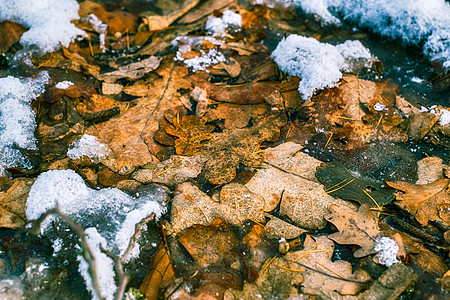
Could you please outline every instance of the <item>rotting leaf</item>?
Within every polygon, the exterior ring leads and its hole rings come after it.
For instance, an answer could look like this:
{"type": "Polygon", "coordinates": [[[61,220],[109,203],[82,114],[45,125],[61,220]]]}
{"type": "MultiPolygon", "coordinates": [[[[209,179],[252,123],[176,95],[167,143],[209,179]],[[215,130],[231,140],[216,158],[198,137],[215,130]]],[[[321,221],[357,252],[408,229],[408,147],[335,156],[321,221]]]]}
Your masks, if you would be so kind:
{"type": "Polygon", "coordinates": [[[199,0],[188,0],[184,1],[183,0],[183,4],[179,9],[172,12],[166,16],[161,16],[155,15],[145,16],[146,23],[147,23],[150,31],[158,31],[166,29],[177,19],[184,15],[191,9],[196,6],[199,2],[199,0]]]}
{"type": "Polygon", "coordinates": [[[335,205],[331,205],[330,208],[331,213],[323,217],[337,227],[339,231],[328,236],[329,239],[331,239],[340,244],[352,244],[361,246],[361,248],[354,252],[354,256],[358,258],[366,256],[376,252],[374,249],[376,238],[380,233],[378,226],[377,217],[372,212],[367,204],[362,204],[357,212],[346,207],[340,207],[335,205]]]}
{"type": "Polygon", "coordinates": [[[368,204],[369,206],[378,208],[393,201],[394,199],[394,190],[384,188],[383,182],[361,176],[348,170],[346,167],[339,162],[336,161],[331,163],[322,163],[316,170],[316,177],[325,187],[325,192],[333,196],[348,200],[356,201],[362,204],[368,204]]]}
{"type": "Polygon", "coordinates": [[[248,268],[252,268],[254,269],[248,273],[252,274],[253,271],[260,270],[266,260],[274,255],[275,255],[274,250],[273,244],[268,241],[265,234],[265,227],[262,226],[262,224],[255,224],[248,233],[244,236],[242,241],[249,251],[250,257],[246,260],[246,264],[248,268]]]}
{"type": "Polygon", "coordinates": [[[186,249],[198,265],[203,268],[216,267],[229,267],[235,260],[239,258],[238,249],[239,242],[232,229],[225,221],[220,218],[216,218],[210,225],[193,225],[182,232],[178,235],[178,240],[186,249]]]}
{"type": "Polygon", "coordinates": [[[151,266],[151,270],[148,274],[144,279],[140,287],[141,292],[144,294],[147,300],[154,300],[158,299],[159,292],[161,288],[167,287],[170,282],[175,279],[174,269],[172,265],[168,250],[163,246],[155,255],[152,262],[151,266]]]}
{"type": "Polygon", "coordinates": [[[449,179],[440,179],[431,183],[423,185],[413,184],[405,182],[386,182],[389,186],[402,192],[403,193],[395,192],[396,203],[399,207],[411,213],[421,225],[425,226],[430,221],[442,221],[448,226],[450,226],[450,198],[449,179]]]}
{"type": "Polygon", "coordinates": [[[119,79],[126,78],[134,81],[144,76],[148,73],[158,68],[160,63],[161,59],[154,56],[150,56],[150,57],[140,61],[119,67],[118,70],[111,72],[101,74],[96,76],[97,79],[104,81],[108,83],[113,83],[119,79]]]}
{"type": "Polygon", "coordinates": [[[344,295],[355,295],[365,288],[370,281],[370,276],[365,270],[357,270],[353,273],[352,266],[349,262],[341,260],[331,261],[334,250],[334,245],[332,241],[325,236],[313,237],[307,236],[304,243],[304,249],[299,251],[289,252],[286,256],[290,263],[291,268],[304,269],[303,293],[317,295],[326,299],[339,299],[344,295]]]}
{"type": "Polygon", "coordinates": [[[214,125],[206,125],[207,119],[206,117],[190,116],[183,116],[180,118],[174,118],[172,122],[174,128],[170,127],[166,127],[166,133],[178,137],[175,141],[176,154],[181,155],[190,156],[196,154],[213,136],[211,133],[215,127],[214,125]]]}
{"type": "Polygon", "coordinates": [[[289,297],[298,295],[298,289],[303,280],[302,270],[293,270],[290,262],[283,257],[277,257],[274,259],[269,259],[264,263],[268,266],[263,269],[255,283],[245,283],[242,291],[231,289],[227,290],[224,295],[224,300],[256,299],[288,299],[289,297]]]}

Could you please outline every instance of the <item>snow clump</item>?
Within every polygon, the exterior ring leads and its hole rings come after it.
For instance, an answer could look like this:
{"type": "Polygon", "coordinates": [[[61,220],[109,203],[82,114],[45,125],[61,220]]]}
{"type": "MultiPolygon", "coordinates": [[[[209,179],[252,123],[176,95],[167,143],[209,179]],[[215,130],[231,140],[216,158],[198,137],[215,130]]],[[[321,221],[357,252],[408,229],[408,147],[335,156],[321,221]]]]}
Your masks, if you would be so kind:
{"type": "Polygon", "coordinates": [[[204,70],[211,65],[217,64],[221,62],[225,62],[226,60],[225,56],[219,51],[212,47],[207,53],[202,48],[203,42],[205,41],[217,46],[223,43],[212,37],[197,37],[179,36],[172,41],[172,46],[178,47],[178,50],[174,59],[174,60],[179,61],[183,61],[189,69],[195,72],[200,70],[204,70]],[[193,50],[199,52],[200,55],[193,58],[187,59],[183,57],[184,54],[193,50]]]}
{"type": "Polygon", "coordinates": [[[31,168],[32,164],[21,153],[20,149],[37,150],[34,134],[36,127],[35,115],[30,105],[31,101],[36,98],[45,91],[45,85],[49,80],[49,75],[46,71],[40,73],[36,79],[22,79],[11,76],[0,78],[0,176],[4,175],[5,168],[20,167],[31,168]]]}
{"type": "Polygon", "coordinates": [[[68,81],[62,81],[58,83],[55,86],[55,88],[60,89],[66,89],[72,85],[75,85],[72,82],[68,81]]]}
{"type": "Polygon", "coordinates": [[[93,163],[98,163],[105,158],[111,153],[111,149],[107,145],[100,142],[95,136],[85,134],[74,141],[69,145],[69,149],[67,153],[68,157],[72,159],[78,159],[84,156],[88,157],[93,163]]]}
{"type": "Polygon", "coordinates": [[[444,67],[450,69],[450,4],[444,0],[415,1],[415,0],[396,1],[382,0],[377,1],[367,0],[294,0],[294,5],[302,9],[307,13],[312,14],[321,19],[322,23],[340,25],[342,20],[357,24],[361,27],[368,28],[374,32],[384,36],[402,40],[407,43],[422,46],[423,52],[431,61],[440,61],[444,67]]]}
{"type": "Polygon", "coordinates": [[[385,266],[389,267],[395,263],[400,262],[396,257],[397,251],[398,253],[399,248],[395,241],[392,239],[388,237],[380,237],[376,239],[376,240],[374,248],[375,251],[378,251],[378,254],[376,256],[381,264],[385,265],[385,266]]]}
{"type": "Polygon", "coordinates": [[[20,41],[23,46],[31,49],[31,46],[37,46],[37,50],[44,53],[53,51],[60,48],[60,42],[65,48],[78,36],[86,36],[83,31],[70,22],[79,19],[78,11],[79,5],[76,0],[21,0],[7,1],[0,1],[0,21],[7,20],[22,24],[30,28],[23,34],[20,41]]]}
{"type": "Polygon", "coordinates": [[[225,37],[227,32],[231,33],[235,33],[239,31],[242,26],[242,18],[240,14],[234,12],[229,10],[225,10],[220,18],[213,16],[209,17],[206,23],[205,30],[214,36],[221,37],[225,37]]]}
{"type": "Polygon", "coordinates": [[[326,43],[322,43],[313,38],[306,37],[293,34],[279,42],[276,48],[271,55],[273,59],[278,65],[281,70],[292,76],[298,76],[302,79],[299,84],[299,90],[304,100],[310,99],[314,92],[319,89],[336,86],[338,81],[343,77],[341,71],[350,72],[355,68],[362,64],[369,67],[373,59],[370,51],[363,46],[360,41],[347,41],[336,46],[326,43]]]}

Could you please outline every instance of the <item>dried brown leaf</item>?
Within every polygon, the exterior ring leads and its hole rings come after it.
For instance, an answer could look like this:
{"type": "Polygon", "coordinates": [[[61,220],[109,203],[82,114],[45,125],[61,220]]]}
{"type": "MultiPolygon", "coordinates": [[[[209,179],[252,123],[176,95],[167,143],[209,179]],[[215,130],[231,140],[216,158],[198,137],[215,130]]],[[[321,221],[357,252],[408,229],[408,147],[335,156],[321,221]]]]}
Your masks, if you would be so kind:
{"type": "Polygon", "coordinates": [[[417,221],[424,226],[430,221],[442,221],[448,226],[450,226],[450,215],[449,211],[450,205],[450,198],[449,179],[439,179],[431,183],[422,185],[421,185],[404,182],[386,182],[391,187],[400,190],[401,192],[395,194],[398,206],[403,209],[414,215],[417,221]]]}
{"type": "Polygon", "coordinates": [[[180,155],[190,156],[196,154],[213,136],[211,133],[215,127],[214,125],[206,125],[207,119],[206,117],[190,116],[183,116],[180,118],[175,118],[171,121],[174,127],[166,127],[166,133],[178,137],[175,141],[175,146],[177,154],[180,155]]]}
{"type": "Polygon", "coordinates": [[[163,247],[156,253],[153,259],[151,266],[151,270],[148,274],[144,279],[140,287],[141,292],[144,294],[147,300],[154,300],[158,299],[159,292],[161,288],[167,287],[170,282],[175,279],[174,269],[171,263],[169,253],[165,247],[163,247]]]}
{"type": "Polygon", "coordinates": [[[340,244],[352,244],[361,246],[361,248],[354,252],[354,256],[358,258],[366,256],[375,253],[374,248],[376,238],[380,233],[377,218],[372,212],[367,204],[362,204],[357,212],[344,206],[339,207],[335,205],[330,206],[331,213],[323,217],[337,227],[339,231],[328,236],[331,239],[340,244]]]}

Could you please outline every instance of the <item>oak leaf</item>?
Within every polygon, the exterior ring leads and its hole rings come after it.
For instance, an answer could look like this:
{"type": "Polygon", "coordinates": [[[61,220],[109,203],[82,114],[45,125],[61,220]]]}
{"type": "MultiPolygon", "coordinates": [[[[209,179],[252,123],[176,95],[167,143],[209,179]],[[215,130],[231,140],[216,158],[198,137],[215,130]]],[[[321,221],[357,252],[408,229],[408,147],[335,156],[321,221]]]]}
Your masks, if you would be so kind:
{"type": "Polygon", "coordinates": [[[298,295],[298,288],[303,281],[303,277],[302,272],[297,272],[290,270],[292,264],[283,257],[278,257],[270,262],[271,259],[267,259],[266,263],[268,266],[260,274],[255,283],[245,283],[242,291],[231,289],[227,290],[224,295],[224,300],[256,299],[288,299],[289,297],[298,295]]]}
{"type": "Polygon", "coordinates": [[[193,225],[182,232],[178,235],[178,240],[186,249],[198,265],[203,268],[213,267],[229,267],[239,256],[237,249],[239,242],[232,229],[225,221],[220,218],[216,218],[210,225],[193,225]]]}
{"type": "Polygon", "coordinates": [[[263,168],[259,170],[246,185],[249,190],[262,196],[265,201],[265,205],[264,210],[268,212],[274,209],[281,200],[280,209],[280,213],[288,218],[295,224],[303,228],[314,229],[319,229],[325,226],[326,222],[322,215],[329,213],[328,207],[333,203],[339,205],[354,206],[350,203],[343,200],[334,198],[324,192],[323,187],[314,176],[315,169],[322,163],[320,161],[301,152],[302,146],[291,142],[280,145],[274,148],[266,149],[264,153],[264,161],[263,168]]]}
{"type": "Polygon", "coordinates": [[[206,125],[207,119],[206,117],[190,116],[183,116],[180,118],[174,118],[172,122],[174,127],[166,127],[166,133],[178,137],[175,141],[176,154],[181,155],[190,156],[196,154],[207,142],[207,141],[214,136],[210,133],[215,129],[215,125],[206,125]]]}
{"type": "Polygon", "coordinates": [[[251,119],[256,117],[267,113],[269,109],[268,104],[245,105],[240,105],[234,104],[224,103],[220,104],[215,108],[210,109],[206,114],[209,121],[219,120],[224,119],[224,125],[226,129],[242,128],[246,127],[251,119]]]}
{"type": "Polygon", "coordinates": [[[214,133],[212,138],[202,151],[202,154],[207,155],[208,159],[202,173],[205,178],[212,184],[221,184],[229,182],[236,176],[236,169],[239,163],[249,167],[253,167],[260,166],[263,160],[263,156],[260,147],[261,143],[268,141],[275,141],[279,138],[280,132],[280,127],[286,124],[286,115],[283,112],[279,113],[274,113],[260,117],[257,121],[256,119],[253,126],[240,129],[230,130],[225,130],[221,133],[214,133]]]}
{"type": "Polygon", "coordinates": [[[334,205],[330,206],[331,213],[323,217],[337,227],[339,231],[328,236],[329,239],[331,239],[340,244],[352,244],[361,246],[361,248],[354,252],[354,256],[358,258],[366,256],[376,252],[374,248],[376,238],[380,233],[378,226],[377,217],[373,214],[368,205],[362,204],[357,212],[346,207],[341,207],[334,205]]]}
{"type": "Polygon", "coordinates": [[[442,221],[448,226],[450,226],[450,198],[449,179],[439,179],[431,183],[422,185],[421,185],[404,182],[385,182],[391,187],[402,192],[395,193],[398,206],[412,214],[421,225],[425,226],[430,221],[442,221]]]}
{"type": "Polygon", "coordinates": [[[304,269],[304,279],[302,291],[306,293],[320,296],[326,299],[340,299],[344,295],[355,295],[365,288],[369,282],[370,276],[366,271],[360,270],[353,272],[351,263],[342,260],[332,261],[334,248],[334,244],[331,240],[324,236],[314,237],[307,236],[304,243],[304,249],[300,251],[290,252],[286,257],[290,263],[292,269],[304,269]]]}
{"type": "Polygon", "coordinates": [[[220,193],[219,202],[215,201],[192,183],[186,182],[177,186],[176,194],[173,200],[171,213],[170,217],[174,232],[176,233],[195,224],[208,225],[217,217],[220,217],[230,224],[237,225],[241,225],[245,220],[250,219],[259,222],[264,222],[264,199],[260,196],[249,191],[245,186],[233,183],[224,186],[220,193]]]}

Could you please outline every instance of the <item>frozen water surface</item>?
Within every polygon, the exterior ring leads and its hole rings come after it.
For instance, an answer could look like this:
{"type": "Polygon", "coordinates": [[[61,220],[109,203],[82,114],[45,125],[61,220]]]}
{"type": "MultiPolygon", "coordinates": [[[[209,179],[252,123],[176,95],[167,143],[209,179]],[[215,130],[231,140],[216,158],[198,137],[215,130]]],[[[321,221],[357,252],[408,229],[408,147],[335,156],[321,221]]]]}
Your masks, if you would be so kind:
{"type": "MultiPolygon", "coordinates": [[[[112,299],[115,289],[114,276],[111,259],[100,251],[100,244],[118,255],[124,253],[135,230],[135,225],[153,212],[158,219],[167,209],[162,205],[167,193],[161,188],[155,188],[153,192],[144,194],[139,198],[132,197],[115,188],[96,190],[87,187],[81,177],[74,170],[52,170],[41,174],[32,186],[26,205],[26,215],[29,220],[37,219],[41,215],[58,204],[60,210],[85,228],[89,244],[94,252],[98,266],[98,276],[103,294],[107,299],[112,299]]],[[[57,217],[47,218],[42,225],[43,234],[55,240],[54,244],[57,248],[59,255],[73,255],[73,249],[59,249],[60,242],[52,233],[55,227],[50,225],[57,217]]],[[[94,294],[90,277],[87,271],[87,264],[81,256],[77,258],[80,262],[79,271],[86,280],[88,289],[94,294]]],[[[135,257],[139,255],[139,246],[137,243],[130,256],[135,257]]]]}
{"type": "Polygon", "coordinates": [[[32,167],[31,163],[21,153],[20,149],[37,150],[36,141],[34,136],[34,132],[36,128],[35,115],[30,105],[31,101],[45,91],[45,84],[49,81],[49,76],[47,72],[41,72],[36,79],[29,78],[23,79],[10,76],[4,78],[0,78],[0,176],[3,176],[5,168],[20,167],[24,167],[28,168],[32,167]]]}

